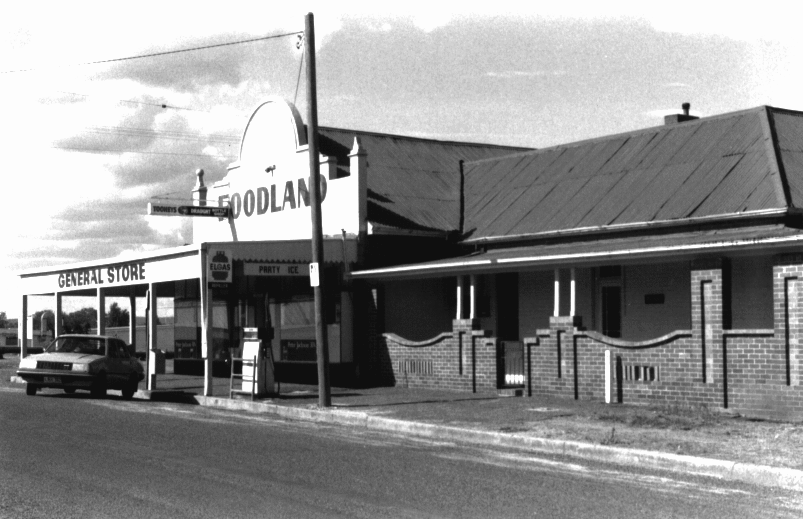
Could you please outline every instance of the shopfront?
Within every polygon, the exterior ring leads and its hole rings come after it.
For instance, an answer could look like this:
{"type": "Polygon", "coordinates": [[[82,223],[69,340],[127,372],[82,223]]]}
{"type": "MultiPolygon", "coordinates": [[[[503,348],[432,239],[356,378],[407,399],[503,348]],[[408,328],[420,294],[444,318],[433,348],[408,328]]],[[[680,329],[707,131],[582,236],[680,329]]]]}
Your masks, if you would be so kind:
{"type": "MultiPolygon", "coordinates": [[[[257,107],[245,128],[238,160],[212,182],[198,169],[185,207],[153,206],[145,218],[192,217],[193,244],[135,256],[20,272],[22,316],[27,316],[28,296],[53,297],[52,311],[61,316],[62,297],[74,295],[95,297],[98,310],[98,334],[103,334],[107,298],[129,298],[132,320],[128,343],[139,352],[148,352],[150,388],[158,384],[154,351],[165,350],[174,356],[175,373],[204,374],[209,395],[212,375],[229,376],[231,358],[238,357],[245,328],[256,328],[265,348],[270,347],[280,380],[315,381],[316,356],[313,293],[310,283],[311,241],[310,179],[306,129],[294,105],[273,97],[257,107]],[[146,315],[146,344],[137,344],[136,317],[146,315]],[[170,315],[161,317],[157,311],[164,300],[169,301],[170,315]]],[[[478,160],[522,150],[499,146],[440,141],[331,128],[319,128],[323,242],[324,311],[333,384],[371,384],[376,360],[372,344],[379,325],[374,291],[369,286],[351,282],[349,273],[357,269],[442,258],[454,253],[456,233],[460,225],[460,186],[463,160],[478,160]]],[[[432,295],[433,286],[400,286],[399,304],[407,313],[408,322],[416,310],[428,321],[433,304],[417,297],[432,295]],[[403,303],[416,298],[417,304],[403,303]]],[[[19,322],[23,345],[26,320],[19,322]]],[[[56,333],[62,332],[57,318],[56,333]]]]}

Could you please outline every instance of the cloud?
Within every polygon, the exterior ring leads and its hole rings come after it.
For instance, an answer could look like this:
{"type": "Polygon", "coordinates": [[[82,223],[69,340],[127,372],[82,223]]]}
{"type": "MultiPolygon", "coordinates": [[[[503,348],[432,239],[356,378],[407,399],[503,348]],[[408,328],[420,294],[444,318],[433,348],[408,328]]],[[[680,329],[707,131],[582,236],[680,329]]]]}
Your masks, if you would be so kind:
{"type": "Polygon", "coordinates": [[[508,79],[513,78],[531,78],[542,77],[563,76],[567,75],[567,72],[563,70],[557,70],[555,71],[514,71],[492,72],[487,72],[485,76],[508,79]]]}

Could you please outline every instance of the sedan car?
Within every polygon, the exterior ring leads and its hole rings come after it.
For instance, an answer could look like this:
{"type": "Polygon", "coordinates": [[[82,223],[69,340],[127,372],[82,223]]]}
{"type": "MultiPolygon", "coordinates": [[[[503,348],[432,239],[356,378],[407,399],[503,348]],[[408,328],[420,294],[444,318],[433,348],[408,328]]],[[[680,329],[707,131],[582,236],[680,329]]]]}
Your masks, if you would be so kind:
{"type": "Polygon", "coordinates": [[[123,341],[114,337],[91,335],[64,335],[57,338],[40,354],[27,356],[20,361],[17,375],[27,382],[26,394],[34,396],[40,388],[61,388],[67,393],[73,393],[78,389],[90,391],[93,397],[105,397],[107,389],[120,389],[124,399],[130,399],[137,390],[139,382],[144,379],[144,370],[142,364],[132,355],[123,341]]]}

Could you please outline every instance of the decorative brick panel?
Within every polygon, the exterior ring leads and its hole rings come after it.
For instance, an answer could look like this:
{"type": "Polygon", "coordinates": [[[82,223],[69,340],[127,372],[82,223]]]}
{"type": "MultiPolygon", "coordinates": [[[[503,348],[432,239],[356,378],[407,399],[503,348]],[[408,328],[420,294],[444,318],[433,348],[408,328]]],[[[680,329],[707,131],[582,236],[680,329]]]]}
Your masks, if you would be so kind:
{"type": "Polygon", "coordinates": [[[468,319],[454,320],[452,330],[426,341],[415,342],[409,341],[392,334],[384,334],[382,338],[382,348],[388,360],[388,366],[381,370],[383,374],[389,374],[389,379],[384,382],[405,387],[449,390],[482,393],[497,392],[496,370],[497,354],[497,339],[485,336],[484,332],[477,330],[479,321],[468,319]]]}

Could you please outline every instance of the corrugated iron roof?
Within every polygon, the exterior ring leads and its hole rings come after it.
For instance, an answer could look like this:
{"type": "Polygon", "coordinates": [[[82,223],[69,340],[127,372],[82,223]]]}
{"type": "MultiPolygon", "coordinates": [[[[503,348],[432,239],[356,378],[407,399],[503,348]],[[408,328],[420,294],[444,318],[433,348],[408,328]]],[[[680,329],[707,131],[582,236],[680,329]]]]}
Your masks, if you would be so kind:
{"type": "Polygon", "coordinates": [[[744,111],[569,144],[465,164],[465,228],[467,242],[516,237],[524,238],[561,231],[664,221],[674,221],[803,207],[803,114],[769,107],[761,107],[744,111]]]}
{"type": "Polygon", "coordinates": [[[348,155],[353,146],[355,137],[359,137],[362,147],[367,151],[368,220],[374,223],[397,228],[415,230],[454,231],[459,230],[460,214],[460,179],[459,160],[472,161],[522,151],[526,148],[442,141],[342,129],[320,127],[319,132],[319,146],[322,154],[336,157],[339,167],[348,167],[348,155]]]}
{"type": "Polygon", "coordinates": [[[352,273],[352,277],[364,279],[383,279],[435,277],[473,273],[485,273],[502,272],[521,269],[550,269],[556,267],[609,264],[618,264],[624,261],[664,261],[672,255],[686,256],[722,251],[767,249],[786,250],[797,250],[803,243],[803,230],[787,227],[781,224],[759,226],[687,231],[668,234],[651,234],[540,245],[499,248],[441,260],[358,271],[352,273]]]}

